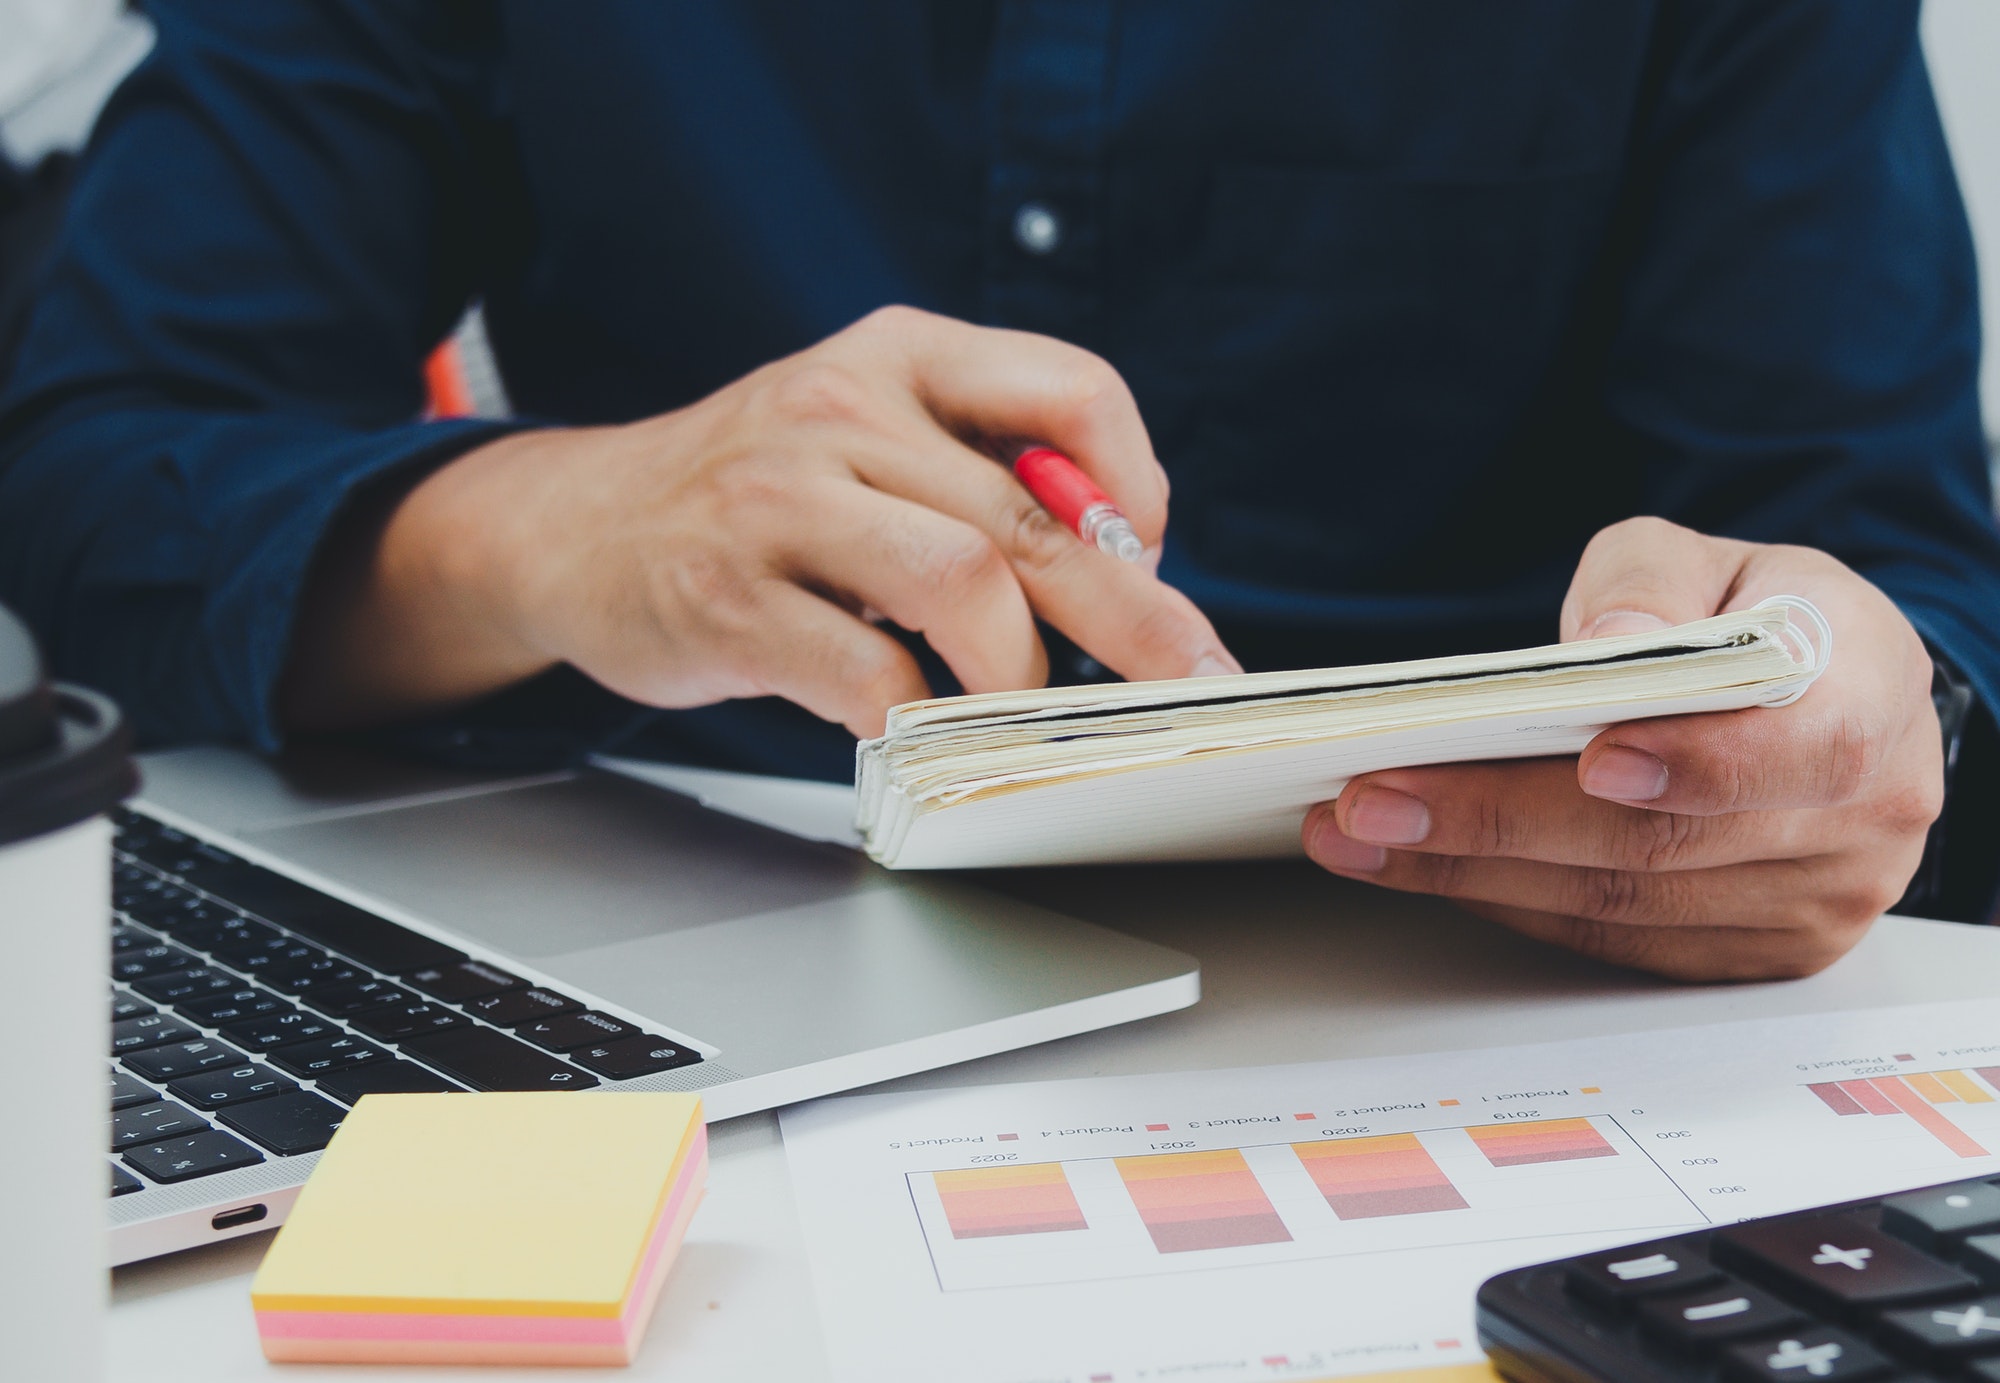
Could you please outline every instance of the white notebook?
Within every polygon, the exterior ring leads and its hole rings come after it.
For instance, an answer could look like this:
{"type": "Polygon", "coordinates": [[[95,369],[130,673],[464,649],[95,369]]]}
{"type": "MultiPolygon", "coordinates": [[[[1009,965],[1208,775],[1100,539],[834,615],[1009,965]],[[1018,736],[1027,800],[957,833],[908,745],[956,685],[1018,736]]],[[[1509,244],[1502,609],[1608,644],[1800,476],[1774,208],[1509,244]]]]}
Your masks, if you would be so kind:
{"type": "Polygon", "coordinates": [[[1809,601],[1783,595],[1746,610],[1659,631],[1522,650],[1379,665],[970,695],[913,702],[892,709],[883,736],[857,746],[857,826],[869,855],[890,868],[917,869],[1274,857],[1300,854],[1302,817],[1312,804],[1332,799],[1354,775],[1400,766],[1576,754],[1606,725],[1642,718],[1788,704],[1804,693],[1831,655],[1831,628],[1809,601]]]}

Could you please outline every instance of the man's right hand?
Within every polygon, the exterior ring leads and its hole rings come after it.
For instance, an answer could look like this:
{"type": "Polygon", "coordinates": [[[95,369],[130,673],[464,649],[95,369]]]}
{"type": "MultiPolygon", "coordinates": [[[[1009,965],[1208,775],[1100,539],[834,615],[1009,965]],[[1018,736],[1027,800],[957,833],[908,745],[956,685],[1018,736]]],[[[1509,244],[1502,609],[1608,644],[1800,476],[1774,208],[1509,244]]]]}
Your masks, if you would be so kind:
{"type": "Polygon", "coordinates": [[[871,609],[924,636],[970,692],[1041,686],[1048,669],[1033,617],[1043,617],[1109,669],[1135,680],[1238,671],[1205,616],[1144,566],[1116,561],[1061,526],[977,442],[983,438],[1035,439],[1065,451],[1113,497],[1155,556],[1165,527],[1168,487],[1128,388],[1104,360],[1048,337],[973,326],[907,308],[886,308],[804,352],[765,367],[689,407],[625,426],[523,432],[470,452],[419,482],[386,513],[350,515],[316,559],[280,699],[292,729],[346,727],[472,698],[567,661],[621,695],[662,707],[688,707],[741,696],[781,695],[863,737],[880,733],[888,707],[929,694],[910,653],[863,617],[871,609]]]}

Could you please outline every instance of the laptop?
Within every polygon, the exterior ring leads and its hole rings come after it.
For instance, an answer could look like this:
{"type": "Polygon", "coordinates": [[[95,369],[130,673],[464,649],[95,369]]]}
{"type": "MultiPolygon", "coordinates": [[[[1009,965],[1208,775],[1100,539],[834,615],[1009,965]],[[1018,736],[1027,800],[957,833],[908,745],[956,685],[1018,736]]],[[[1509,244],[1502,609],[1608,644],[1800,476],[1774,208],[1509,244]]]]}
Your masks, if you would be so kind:
{"type": "MultiPolygon", "coordinates": [[[[695,797],[601,767],[529,777],[478,776],[339,753],[268,759],[223,748],[149,756],[141,797],[118,814],[113,886],[110,1253],[116,1265],[278,1225],[346,1109],[368,1092],[477,1089],[698,1091],[712,1119],[722,1119],[1177,1009],[1199,997],[1193,958],[945,875],[890,873],[853,850],[707,807],[695,797]]],[[[760,815],[753,779],[737,810],[760,815]]]]}

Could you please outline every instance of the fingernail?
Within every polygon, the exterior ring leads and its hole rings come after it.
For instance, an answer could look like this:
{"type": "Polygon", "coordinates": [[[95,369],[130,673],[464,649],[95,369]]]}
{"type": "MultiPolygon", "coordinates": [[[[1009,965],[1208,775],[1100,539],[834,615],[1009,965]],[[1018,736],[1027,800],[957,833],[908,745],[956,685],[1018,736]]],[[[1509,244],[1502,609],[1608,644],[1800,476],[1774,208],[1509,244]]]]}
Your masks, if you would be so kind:
{"type": "Polygon", "coordinates": [[[1385,845],[1411,845],[1423,841],[1431,831],[1431,816],[1422,800],[1398,791],[1376,787],[1361,789],[1346,811],[1346,831],[1355,839],[1385,845]]]}
{"type": "Polygon", "coordinates": [[[1601,614],[1583,633],[1582,638],[1599,638],[1622,634],[1641,633],[1669,627],[1667,620],[1648,612],[1628,609],[1618,609],[1601,614]]]}
{"type": "Polygon", "coordinates": [[[1611,746],[1597,756],[1582,775],[1581,786],[1586,793],[1600,798],[1629,802],[1650,802],[1663,795],[1668,785],[1668,769],[1661,760],[1644,751],[1622,746],[1611,746]]]}
{"type": "Polygon", "coordinates": [[[1386,850],[1381,846],[1352,839],[1341,832],[1330,810],[1322,812],[1317,816],[1308,852],[1315,862],[1334,872],[1371,873],[1379,872],[1386,864],[1386,850]]]}
{"type": "Polygon", "coordinates": [[[1206,677],[1241,674],[1243,669],[1235,659],[1225,651],[1204,653],[1196,662],[1189,676],[1194,677],[1206,677]]]}

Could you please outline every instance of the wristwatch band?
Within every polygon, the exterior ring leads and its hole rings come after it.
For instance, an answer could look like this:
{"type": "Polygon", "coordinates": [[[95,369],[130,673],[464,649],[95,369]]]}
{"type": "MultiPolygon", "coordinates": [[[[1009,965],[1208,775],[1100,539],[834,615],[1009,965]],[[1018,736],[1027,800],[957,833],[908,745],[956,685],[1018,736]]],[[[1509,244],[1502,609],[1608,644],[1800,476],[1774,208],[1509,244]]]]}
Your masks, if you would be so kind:
{"type": "Polygon", "coordinates": [[[1944,788],[1943,805],[1928,834],[1922,860],[1895,911],[1925,916],[1945,916],[1948,902],[1947,860],[1964,741],[1978,704],[1974,690],[1946,655],[1931,648],[1933,675],[1931,693],[1942,736],[1944,788]]]}

